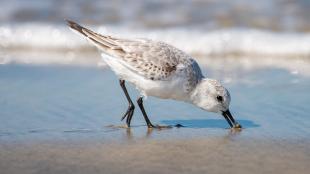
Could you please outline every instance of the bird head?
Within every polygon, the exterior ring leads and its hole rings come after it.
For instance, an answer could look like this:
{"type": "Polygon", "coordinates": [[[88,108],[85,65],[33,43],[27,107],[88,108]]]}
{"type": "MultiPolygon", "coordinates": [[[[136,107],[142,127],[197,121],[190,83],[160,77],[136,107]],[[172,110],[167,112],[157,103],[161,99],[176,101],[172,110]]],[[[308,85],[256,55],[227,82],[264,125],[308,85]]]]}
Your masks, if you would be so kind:
{"type": "Polygon", "coordinates": [[[195,105],[204,110],[211,112],[218,113],[224,116],[230,126],[236,128],[241,128],[241,125],[236,122],[233,117],[229,110],[229,107],[231,98],[229,93],[227,89],[221,85],[221,83],[216,80],[212,79],[206,79],[208,78],[201,80],[193,91],[191,95],[191,102],[195,105]]]}

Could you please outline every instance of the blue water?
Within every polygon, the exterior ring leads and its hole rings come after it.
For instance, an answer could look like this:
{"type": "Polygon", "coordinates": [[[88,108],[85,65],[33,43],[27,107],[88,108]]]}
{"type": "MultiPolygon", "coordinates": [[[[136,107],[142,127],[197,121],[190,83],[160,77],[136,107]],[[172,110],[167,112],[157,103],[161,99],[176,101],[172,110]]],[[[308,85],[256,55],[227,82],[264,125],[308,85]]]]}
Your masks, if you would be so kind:
{"type": "MultiPolygon", "coordinates": [[[[148,132],[139,109],[137,106],[132,122],[133,127],[130,131],[122,128],[118,128],[114,126],[125,125],[119,120],[127,108],[127,102],[119,86],[117,77],[108,69],[90,67],[68,66],[44,66],[7,64],[9,65],[0,65],[0,141],[41,140],[74,139],[88,138],[103,139],[123,139],[130,136],[141,138],[146,136],[154,138],[201,137],[224,135],[231,133],[225,120],[219,115],[203,111],[189,104],[170,100],[164,100],[148,97],[145,103],[145,107],[153,123],[170,125],[181,124],[186,127],[157,131],[148,132]]],[[[305,76],[293,74],[285,70],[273,68],[265,68],[258,70],[239,72],[239,76],[234,77],[231,83],[225,84],[232,96],[231,110],[236,119],[243,125],[244,129],[238,133],[241,137],[282,139],[295,140],[309,139],[310,135],[309,100],[310,78],[305,76]]],[[[203,68],[203,72],[209,76],[222,79],[232,74],[219,70],[203,68]]],[[[132,86],[128,85],[129,91],[134,101],[138,97],[138,93],[132,86]]]]}
{"type": "Polygon", "coordinates": [[[123,0],[116,0],[112,1],[104,0],[92,0],[90,1],[76,0],[56,1],[50,0],[41,1],[33,0],[12,0],[8,1],[1,1],[2,10],[1,11],[0,25],[7,23],[30,23],[34,22],[53,23],[62,25],[64,18],[74,19],[84,23],[93,24],[103,24],[122,25],[135,27],[152,28],[185,27],[212,29],[237,27],[248,28],[257,28],[279,31],[290,31],[305,32],[309,31],[310,27],[308,20],[310,15],[309,10],[310,4],[308,0],[287,1],[279,0],[262,0],[258,1],[244,0],[233,1],[229,0],[213,1],[169,0],[171,1],[161,0],[154,1],[134,0],[129,3],[123,0]]]}

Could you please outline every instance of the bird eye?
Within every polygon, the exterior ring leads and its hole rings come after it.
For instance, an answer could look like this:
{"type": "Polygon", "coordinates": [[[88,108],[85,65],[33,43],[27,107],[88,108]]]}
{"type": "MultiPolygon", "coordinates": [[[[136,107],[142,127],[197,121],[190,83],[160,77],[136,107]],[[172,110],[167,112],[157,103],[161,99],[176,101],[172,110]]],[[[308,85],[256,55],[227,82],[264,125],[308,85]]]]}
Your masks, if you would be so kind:
{"type": "Polygon", "coordinates": [[[216,97],[219,102],[222,102],[223,101],[223,97],[222,96],[218,96],[216,97]]]}

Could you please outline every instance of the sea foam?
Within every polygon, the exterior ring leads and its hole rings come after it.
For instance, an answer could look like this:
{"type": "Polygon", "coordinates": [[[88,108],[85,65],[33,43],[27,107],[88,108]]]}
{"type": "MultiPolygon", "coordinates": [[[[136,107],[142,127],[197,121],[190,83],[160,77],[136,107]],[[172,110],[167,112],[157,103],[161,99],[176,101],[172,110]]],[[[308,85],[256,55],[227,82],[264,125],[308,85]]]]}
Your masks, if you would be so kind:
{"type": "MultiPolygon", "coordinates": [[[[194,29],[173,28],[161,30],[147,30],[110,26],[87,26],[95,31],[105,34],[109,34],[127,38],[147,38],[166,42],[175,46],[191,54],[208,55],[240,55],[238,54],[254,55],[290,57],[294,56],[305,57],[310,57],[310,33],[280,33],[250,29],[228,29],[209,31],[205,31],[194,29]]],[[[0,47],[2,51],[11,50],[17,51],[22,50],[56,51],[79,50],[83,51],[90,50],[94,50],[92,46],[85,41],[82,37],[75,34],[65,25],[61,26],[37,23],[16,25],[4,25],[0,26],[0,47]]]]}

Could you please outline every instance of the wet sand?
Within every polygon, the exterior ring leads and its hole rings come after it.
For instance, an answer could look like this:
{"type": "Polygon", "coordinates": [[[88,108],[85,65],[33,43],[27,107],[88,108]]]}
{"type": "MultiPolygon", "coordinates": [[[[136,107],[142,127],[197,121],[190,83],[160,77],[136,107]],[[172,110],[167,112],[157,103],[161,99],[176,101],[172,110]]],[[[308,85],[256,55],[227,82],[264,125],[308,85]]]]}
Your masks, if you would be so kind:
{"type": "Polygon", "coordinates": [[[126,142],[90,141],[85,142],[81,141],[69,142],[71,141],[30,143],[22,144],[0,144],[0,162],[1,174],[34,173],[74,173],[78,174],[89,173],[238,173],[242,174],[253,173],[259,173],[306,174],[310,169],[310,141],[292,141],[250,138],[245,140],[239,135],[229,134],[223,137],[205,137],[189,139],[180,139],[176,138],[168,140],[140,139],[136,140],[132,139],[126,142]]]}

